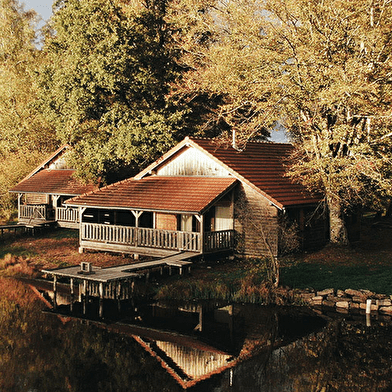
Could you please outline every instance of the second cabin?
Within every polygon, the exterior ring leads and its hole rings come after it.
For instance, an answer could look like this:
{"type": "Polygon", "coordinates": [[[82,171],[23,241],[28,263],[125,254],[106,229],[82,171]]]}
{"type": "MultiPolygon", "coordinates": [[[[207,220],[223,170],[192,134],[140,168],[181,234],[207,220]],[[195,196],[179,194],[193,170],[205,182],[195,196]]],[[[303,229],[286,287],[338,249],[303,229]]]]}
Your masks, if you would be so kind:
{"type": "Polygon", "coordinates": [[[88,192],[96,188],[95,184],[84,184],[77,180],[74,175],[76,170],[68,165],[68,155],[71,148],[67,145],[63,145],[29,174],[28,176],[10,190],[10,192],[18,194],[18,223],[30,227],[36,227],[52,225],[69,228],[79,228],[79,209],[67,208],[63,205],[64,201],[75,196],[88,192]]]}
{"type": "Polygon", "coordinates": [[[80,250],[89,249],[146,255],[163,256],[182,251],[202,255],[220,252],[230,252],[246,256],[259,257],[268,254],[279,255],[287,246],[287,242],[297,242],[303,250],[326,244],[328,229],[325,217],[315,213],[321,198],[307,192],[301,185],[292,183],[285,175],[285,164],[294,147],[288,144],[249,142],[244,150],[239,151],[231,146],[209,139],[187,138],[134,177],[90,192],[65,201],[64,206],[79,210],[80,250]]]}

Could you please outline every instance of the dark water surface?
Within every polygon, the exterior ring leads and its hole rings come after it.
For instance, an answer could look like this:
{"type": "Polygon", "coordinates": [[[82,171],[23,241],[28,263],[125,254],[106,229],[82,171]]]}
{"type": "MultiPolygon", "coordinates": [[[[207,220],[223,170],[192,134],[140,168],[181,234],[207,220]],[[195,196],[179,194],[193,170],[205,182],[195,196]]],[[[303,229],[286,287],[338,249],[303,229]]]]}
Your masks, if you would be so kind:
{"type": "Polygon", "coordinates": [[[105,302],[105,319],[98,318],[98,302],[89,303],[84,316],[81,304],[75,303],[71,311],[67,297],[60,299],[57,311],[50,311],[29,286],[10,279],[0,279],[0,391],[181,391],[185,388],[192,391],[392,391],[392,328],[390,320],[371,320],[371,326],[366,326],[365,315],[320,315],[305,309],[218,303],[137,304],[121,303],[121,312],[115,302],[105,302]]]}

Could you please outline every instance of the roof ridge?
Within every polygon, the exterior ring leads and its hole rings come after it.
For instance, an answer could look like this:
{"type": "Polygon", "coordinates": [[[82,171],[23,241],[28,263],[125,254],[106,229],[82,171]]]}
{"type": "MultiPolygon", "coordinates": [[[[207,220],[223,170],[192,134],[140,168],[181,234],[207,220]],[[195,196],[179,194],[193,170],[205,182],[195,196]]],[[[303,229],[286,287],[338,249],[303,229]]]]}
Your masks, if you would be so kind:
{"type": "MultiPolygon", "coordinates": [[[[210,141],[214,142],[219,140],[223,142],[227,142],[228,147],[229,145],[230,147],[232,143],[230,139],[221,139],[218,137],[211,138],[198,136],[189,136],[187,137],[191,140],[203,140],[210,141]]],[[[246,144],[250,143],[263,144],[287,145],[292,146],[294,144],[290,143],[279,142],[271,140],[251,140],[246,142],[246,144]]]]}

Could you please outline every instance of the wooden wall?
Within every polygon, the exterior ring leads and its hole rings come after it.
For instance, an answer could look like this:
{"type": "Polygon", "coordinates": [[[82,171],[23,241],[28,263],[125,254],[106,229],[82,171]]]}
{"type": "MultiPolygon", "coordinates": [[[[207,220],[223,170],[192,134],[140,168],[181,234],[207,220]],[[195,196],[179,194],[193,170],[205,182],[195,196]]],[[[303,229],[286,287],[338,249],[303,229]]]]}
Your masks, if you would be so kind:
{"type": "Polygon", "coordinates": [[[37,193],[29,193],[24,195],[24,202],[27,204],[37,205],[42,204],[49,204],[49,195],[37,193]]]}
{"type": "Polygon", "coordinates": [[[64,153],[51,162],[50,163],[48,167],[48,169],[54,170],[53,169],[59,170],[62,169],[73,169],[73,167],[72,167],[68,164],[69,152],[64,152],[64,153]]]}
{"type": "Polygon", "coordinates": [[[178,219],[176,214],[162,213],[157,213],[159,212],[155,213],[155,227],[156,229],[165,230],[171,230],[175,231],[178,230],[178,219]]]}
{"type": "Polygon", "coordinates": [[[237,252],[245,256],[252,257],[262,257],[271,255],[268,248],[270,248],[275,257],[278,255],[278,209],[259,193],[246,184],[242,184],[239,188],[236,195],[234,228],[237,234],[237,252]],[[266,239],[265,242],[263,238],[263,232],[266,239]]]}
{"type": "Polygon", "coordinates": [[[195,148],[188,148],[170,160],[163,166],[159,168],[157,175],[168,176],[173,176],[177,175],[182,176],[190,176],[194,175],[203,176],[223,176],[225,177],[229,176],[229,172],[216,162],[195,148]]]}

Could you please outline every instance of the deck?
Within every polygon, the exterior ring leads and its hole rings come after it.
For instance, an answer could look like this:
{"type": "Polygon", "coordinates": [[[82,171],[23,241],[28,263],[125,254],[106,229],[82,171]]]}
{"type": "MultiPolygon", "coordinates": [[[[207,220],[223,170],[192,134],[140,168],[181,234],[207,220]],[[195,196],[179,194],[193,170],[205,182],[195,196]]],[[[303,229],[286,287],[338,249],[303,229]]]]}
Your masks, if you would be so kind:
{"type": "Polygon", "coordinates": [[[0,225],[0,236],[3,237],[5,233],[12,233],[17,234],[18,231],[25,232],[26,230],[26,226],[22,225],[0,225]]]}
{"type": "Polygon", "coordinates": [[[172,252],[192,252],[201,254],[206,253],[211,253],[232,250],[234,246],[234,230],[226,230],[204,233],[167,230],[128,226],[110,225],[83,222],[80,227],[80,253],[85,249],[90,249],[104,251],[108,251],[155,256],[159,252],[168,255],[172,252]]]}
{"type": "Polygon", "coordinates": [[[33,228],[38,228],[46,226],[50,226],[55,224],[55,221],[51,220],[37,219],[19,219],[18,221],[18,225],[22,226],[20,227],[33,228]]]}
{"type": "Polygon", "coordinates": [[[89,263],[83,263],[79,266],[75,266],[50,270],[41,270],[42,273],[53,276],[53,306],[55,310],[57,306],[57,290],[58,278],[67,278],[70,282],[71,304],[77,290],[83,306],[83,313],[85,313],[89,297],[98,297],[100,301],[99,314],[101,318],[103,314],[103,299],[116,299],[120,307],[120,300],[133,299],[135,279],[145,275],[148,280],[150,270],[160,268],[162,273],[164,267],[168,267],[171,274],[172,267],[177,267],[181,275],[184,267],[190,268],[192,262],[188,260],[199,255],[193,252],[180,252],[173,255],[155,260],[104,268],[94,267],[89,263]],[[76,290],[75,283],[79,283],[79,289],[76,290]]]}
{"type": "Polygon", "coordinates": [[[43,273],[57,277],[62,277],[101,283],[108,283],[122,281],[132,279],[140,276],[140,274],[135,271],[149,270],[160,267],[178,267],[181,273],[183,267],[189,266],[193,263],[185,260],[198,256],[198,254],[190,252],[181,252],[173,255],[155,260],[122,265],[119,266],[103,268],[91,266],[91,271],[83,271],[79,265],[75,266],[51,270],[42,270],[43,273]]]}

